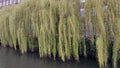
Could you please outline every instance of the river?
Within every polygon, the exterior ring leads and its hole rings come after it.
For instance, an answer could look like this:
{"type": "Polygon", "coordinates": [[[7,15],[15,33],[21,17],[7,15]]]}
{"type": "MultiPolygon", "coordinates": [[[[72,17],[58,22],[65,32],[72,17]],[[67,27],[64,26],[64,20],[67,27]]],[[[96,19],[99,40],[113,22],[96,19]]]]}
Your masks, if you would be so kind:
{"type": "Polygon", "coordinates": [[[20,54],[19,50],[16,50],[16,51],[13,49],[8,47],[6,48],[0,46],[0,68],[99,68],[97,61],[93,59],[85,59],[81,58],[79,62],[73,61],[73,60],[65,62],[59,61],[61,60],[57,60],[53,61],[55,60],[48,58],[39,58],[39,57],[38,53],[29,53],[22,55],[20,54]]]}

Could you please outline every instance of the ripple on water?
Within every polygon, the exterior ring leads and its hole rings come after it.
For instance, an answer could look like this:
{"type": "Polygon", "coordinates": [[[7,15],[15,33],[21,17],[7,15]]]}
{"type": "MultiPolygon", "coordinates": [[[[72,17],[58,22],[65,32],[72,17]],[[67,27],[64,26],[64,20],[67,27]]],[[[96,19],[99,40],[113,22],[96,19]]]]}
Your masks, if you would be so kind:
{"type": "Polygon", "coordinates": [[[0,68],[6,68],[5,65],[1,64],[0,63],[0,68]]]}

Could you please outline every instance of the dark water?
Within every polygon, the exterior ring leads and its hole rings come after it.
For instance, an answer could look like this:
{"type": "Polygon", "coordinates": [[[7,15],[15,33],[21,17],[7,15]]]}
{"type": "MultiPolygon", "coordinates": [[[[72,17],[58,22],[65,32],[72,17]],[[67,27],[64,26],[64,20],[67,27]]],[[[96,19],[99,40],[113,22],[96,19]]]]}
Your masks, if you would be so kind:
{"type": "Polygon", "coordinates": [[[96,60],[86,59],[81,59],[80,62],[71,61],[63,62],[62,62],[59,60],[54,61],[54,60],[47,58],[39,58],[38,54],[29,53],[27,54],[21,55],[19,51],[15,51],[15,50],[10,48],[6,48],[0,47],[0,68],[99,68],[98,65],[97,61],[96,60]]]}

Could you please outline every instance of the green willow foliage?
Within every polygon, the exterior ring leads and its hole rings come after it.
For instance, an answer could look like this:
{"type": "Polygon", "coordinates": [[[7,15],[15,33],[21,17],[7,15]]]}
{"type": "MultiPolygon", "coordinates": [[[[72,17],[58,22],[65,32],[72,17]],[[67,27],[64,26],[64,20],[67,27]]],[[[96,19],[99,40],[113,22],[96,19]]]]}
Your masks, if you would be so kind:
{"type": "Polygon", "coordinates": [[[39,53],[40,57],[50,57],[54,59],[55,61],[56,57],[60,57],[62,61],[69,60],[73,58],[77,61],[79,61],[80,56],[84,56],[86,57],[88,55],[87,50],[88,48],[91,50],[94,49],[96,50],[96,55],[95,55],[98,60],[100,68],[106,68],[107,66],[108,61],[110,52],[109,53],[109,49],[111,46],[112,54],[112,59],[114,68],[117,68],[117,61],[118,61],[120,57],[119,53],[120,47],[120,19],[120,1],[118,0],[87,0],[84,6],[85,11],[84,12],[84,16],[80,16],[80,12],[79,11],[81,7],[82,3],[81,4],[79,0],[29,0],[25,0],[19,4],[15,6],[6,7],[1,10],[0,13],[0,40],[3,46],[9,46],[14,48],[15,49],[19,49],[17,48],[18,46],[22,54],[26,53],[28,50],[33,51],[37,49],[39,49],[39,53]],[[89,38],[90,42],[90,47],[89,48],[86,42],[86,38],[87,39],[89,38]],[[90,33],[89,37],[87,37],[86,36],[87,31],[88,32],[90,33]],[[112,41],[113,45],[111,43],[112,41]]]}

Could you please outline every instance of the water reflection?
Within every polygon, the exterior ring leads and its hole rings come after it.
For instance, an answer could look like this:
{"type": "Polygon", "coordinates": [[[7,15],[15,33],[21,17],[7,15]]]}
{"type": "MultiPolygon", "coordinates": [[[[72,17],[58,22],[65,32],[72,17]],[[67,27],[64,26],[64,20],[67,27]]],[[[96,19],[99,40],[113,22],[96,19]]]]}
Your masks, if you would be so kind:
{"type": "Polygon", "coordinates": [[[70,61],[64,63],[59,60],[54,61],[54,60],[47,58],[39,58],[38,54],[29,53],[27,54],[21,55],[19,51],[15,51],[15,50],[10,48],[6,48],[0,47],[0,68],[98,68],[98,65],[96,61],[95,60],[85,59],[81,59],[80,62],[70,61]]]}

